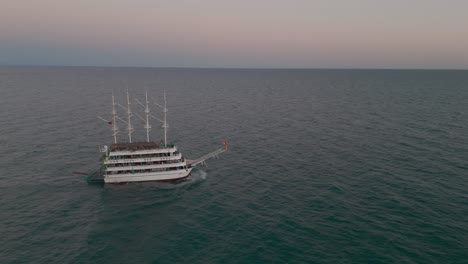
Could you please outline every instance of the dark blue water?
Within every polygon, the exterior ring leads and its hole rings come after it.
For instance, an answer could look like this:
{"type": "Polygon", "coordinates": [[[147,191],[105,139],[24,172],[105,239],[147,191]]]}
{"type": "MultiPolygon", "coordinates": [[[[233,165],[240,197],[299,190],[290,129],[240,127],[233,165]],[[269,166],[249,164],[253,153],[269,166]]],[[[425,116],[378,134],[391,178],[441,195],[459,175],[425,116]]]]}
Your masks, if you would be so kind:
{"type": "MultiPolygon", "coordinates": [[[[202,69],[99,68],[2,68],[0,75],[0,263],[468,263],[468,71],[318,70],[226,70],[202,69]],[[106,186],[87,185],[82,176],[70,172],[98,169],[97,145],[112,143],[110,127],[95,116],[109,117],[112,88],[123,104],[125,90],[141,98],[145,87],[149,88],[152,99],[160,103],[163,90],[167,90],[169,109],[169,140],[177,144],[186,157],[195,158],[220,147],[224,137],[229,139],[231,149],[218,160],[209,160],[208,167],[195,170],[190,180],[179,184],[153,183],[106,186]]],[[[136,137],[144,139],[143,124],[135,119],[136,137]]],[[[157,141],[162,137],[161,129],[153,129],[152,138],[157,141]]],[[[121,141],[125,140],[125,131],[121,131],[121,141]]]]}

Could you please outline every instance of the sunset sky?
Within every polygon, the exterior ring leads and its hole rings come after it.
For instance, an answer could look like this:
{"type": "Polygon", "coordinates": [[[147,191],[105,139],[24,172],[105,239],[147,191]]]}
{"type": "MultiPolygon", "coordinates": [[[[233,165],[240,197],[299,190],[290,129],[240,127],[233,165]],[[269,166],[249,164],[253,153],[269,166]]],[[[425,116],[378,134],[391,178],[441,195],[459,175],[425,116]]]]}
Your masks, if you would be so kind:
{"type": "Polygon", "coordinates": [[[294,68],[417,68],[468,69],[468,1],[464,0],[286,0],[132,0],[0,0],[0,65],[49,65],[193,67],[294,68]]]}

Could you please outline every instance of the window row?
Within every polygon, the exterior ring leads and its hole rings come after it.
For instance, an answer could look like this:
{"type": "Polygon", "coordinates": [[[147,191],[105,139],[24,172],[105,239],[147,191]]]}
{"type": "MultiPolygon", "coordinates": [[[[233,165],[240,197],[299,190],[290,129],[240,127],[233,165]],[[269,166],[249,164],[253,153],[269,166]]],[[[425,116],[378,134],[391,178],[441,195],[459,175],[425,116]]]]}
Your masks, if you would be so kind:
{"type": "Polygon", "coordinates": [[[178,155],[181,152],[176,151],[171,154],[170,152],[164,153],[145,154],[126,155],[110,156],[109,157],[110,160],[129,159],[145,158],[162,157],[169,157],[178,155]]]}
{"type": "Polygon", "coordinates": [[[105,175],[109,175],[128,174],[149,173],[154,172],[158,172],[171,171],[187,169],[187,167],[185,166],[177,166],[179,167],[163,168],[150,169],[140,170],[135,170],[117,171],[106,171],[105,175]]]}
{"type": "Polygon", "coordinates": [[[173,160],[156,161],[150,162],[143,162],[125,163],[120,163],[108,164],[107,167],[113,167],[111,168],[117,167],[136,166],[142,166],[155,165],[172,164],[177,163],[184,162],[184,158],[181,159],[173,160]]]}

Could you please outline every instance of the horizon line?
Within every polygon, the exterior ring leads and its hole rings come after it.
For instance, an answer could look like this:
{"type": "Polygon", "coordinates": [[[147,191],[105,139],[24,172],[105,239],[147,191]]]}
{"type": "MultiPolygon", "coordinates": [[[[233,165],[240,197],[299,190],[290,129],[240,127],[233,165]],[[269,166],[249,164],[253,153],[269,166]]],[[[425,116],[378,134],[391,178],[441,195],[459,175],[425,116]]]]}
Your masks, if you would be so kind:
{"type": "Polygon", "coordinates": [[[449,71],[467,71],[468,68],[395,68],[391,67],[387,68],[386,67],[376,68],[363,68],[327,67],[216,67],[194,66],[140,66],[130,65],[126,66],[118,65],[64,65],[56,64],[52,65],[40,64],[0,64],[0,67],[38,67],[47,68],[45,67],[54,68],[64,67],[67,68],[148,68],[171,69],[204,69],[247,70],[426,70],[449,71]]]}

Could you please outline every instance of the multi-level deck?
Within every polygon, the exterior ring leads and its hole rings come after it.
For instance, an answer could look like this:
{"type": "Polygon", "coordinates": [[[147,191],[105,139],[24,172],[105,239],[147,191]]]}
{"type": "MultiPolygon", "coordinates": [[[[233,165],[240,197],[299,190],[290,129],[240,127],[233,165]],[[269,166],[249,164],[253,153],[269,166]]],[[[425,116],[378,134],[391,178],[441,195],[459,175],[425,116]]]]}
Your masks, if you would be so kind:
{"type": "Polygon", "coordinates": [[[114,144],[110,146],[110,150],[105,154],[106,156],[103,161],[102,174],[105,183],[137,182],[143,181],[171,181],[185,178],[189,176],[192,168],[188,166],[186,161],[175,145],[168,145],[167,147],[161,146],[153,142],[140,142],[134,143],[114,144]]]}

